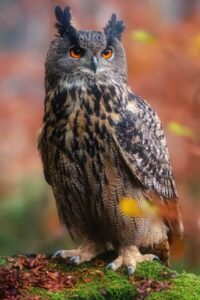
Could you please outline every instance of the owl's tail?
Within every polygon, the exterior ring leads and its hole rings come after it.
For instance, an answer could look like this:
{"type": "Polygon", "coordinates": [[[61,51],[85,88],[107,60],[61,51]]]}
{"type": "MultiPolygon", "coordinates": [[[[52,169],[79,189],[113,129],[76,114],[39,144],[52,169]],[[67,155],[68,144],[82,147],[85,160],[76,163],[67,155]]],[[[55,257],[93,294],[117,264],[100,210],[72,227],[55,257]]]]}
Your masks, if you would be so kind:
{"type": "Polygon", "coordinates": [[[166,201],[164,205],[165,209],[165,217],[169,230],[168,239],[169,237],[169,241],[171,244],[174,240],[181,239],[183,238],[184,230],[183,222],[180,210],[179,203],[176,201],[171,200],[166,203],[166,201]]]}

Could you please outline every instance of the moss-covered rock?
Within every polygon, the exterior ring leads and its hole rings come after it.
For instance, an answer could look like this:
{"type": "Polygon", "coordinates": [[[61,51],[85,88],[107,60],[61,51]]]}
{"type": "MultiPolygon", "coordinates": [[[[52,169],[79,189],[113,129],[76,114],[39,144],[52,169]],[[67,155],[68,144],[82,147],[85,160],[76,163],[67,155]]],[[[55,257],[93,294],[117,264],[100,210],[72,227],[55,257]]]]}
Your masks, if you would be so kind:
{"type": "Polygon", "coordinates": [[[191,274],[183,273],[179,274],[157,262],[147,262],[139,264],[134,275],[128,278],[125,268],[117,272],[105,269],[105,265],[103,260],[95,260],[91,263],[83,264],[79,266],[72,266],[63,261],[56,261],[41,255],[34,257],[29,257],[23,256],[12,258],[0,257],[0,298],[3,299],[11,295],[22,297],[19,299],[45,299],[60,300],[64,299],[89,300],[102,300],[106,299],[127,300],[141,299],[154,300],[162,299],[165,300],[185,300],[200,300],[200,277],[191,274]]]}

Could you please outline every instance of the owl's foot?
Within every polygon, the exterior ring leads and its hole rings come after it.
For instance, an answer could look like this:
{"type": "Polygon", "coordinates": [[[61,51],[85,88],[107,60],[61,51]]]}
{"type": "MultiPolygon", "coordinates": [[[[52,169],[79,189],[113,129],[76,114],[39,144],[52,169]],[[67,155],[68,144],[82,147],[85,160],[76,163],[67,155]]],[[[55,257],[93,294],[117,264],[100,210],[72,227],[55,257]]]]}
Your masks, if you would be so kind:
{"type": "Polygon", "coordinates": [[[83,243],[78,249],[68,250],[60,250],[56,252],[53,256],[53,258],[61,257],[65,259],[68,259],[68,262],[74,264],[79,264],[84,262],[89,261],[98,255],[104,252],[105,252],[105,248],[101,245],[99,245],[93,242],[86,242],[88,243],[83,243]]]}
{"type": "Polygon", "coordinates": [[[139,251],[137,247],[132,245],[132,246],[127,247],[123,248],[119,251],[119,255],[114,261],[107,265],[107,269],[117,270],[119,268],[123,265],[124,265],[127,267],[128,275],[130,276],[135,272],[137,263],[139,262],[148,261],[159,260],[158,256],[152,254],[148,254],[142,255],[139,251]]]}

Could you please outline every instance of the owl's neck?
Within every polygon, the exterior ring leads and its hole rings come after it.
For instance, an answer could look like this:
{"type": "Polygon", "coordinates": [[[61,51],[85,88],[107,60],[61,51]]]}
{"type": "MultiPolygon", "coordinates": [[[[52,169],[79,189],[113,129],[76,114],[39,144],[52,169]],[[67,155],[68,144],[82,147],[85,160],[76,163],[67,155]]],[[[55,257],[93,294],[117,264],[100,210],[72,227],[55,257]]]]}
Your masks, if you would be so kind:
{"type": "Polygon", "coordinates": [[[81,71],[74,72],[70,75],[65,73],[58,74],[53,72],[52,71],[47,69],[46,72],[45,84],[46,92],[48,92],[52,90],[67,88],[67,89],[76,86],[77,88],[81,88],[84,89],[90,87],[90,86],[95,84],[100,85],[110,85],[108,86],[115,85],[122,86],[126,87],[128,85],[127,80],[127,75],[125,72],[117,73],[113,73],[100,72],[96,74],[92,72],[84,73],[79,72],[81,71]]]}

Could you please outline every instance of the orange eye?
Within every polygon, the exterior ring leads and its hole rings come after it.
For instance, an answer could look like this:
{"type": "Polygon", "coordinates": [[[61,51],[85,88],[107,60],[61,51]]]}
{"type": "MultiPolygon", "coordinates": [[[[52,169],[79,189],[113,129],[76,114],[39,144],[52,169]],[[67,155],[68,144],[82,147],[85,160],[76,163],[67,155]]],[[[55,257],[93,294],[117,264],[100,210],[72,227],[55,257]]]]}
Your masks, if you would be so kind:
{"type": "Polygon", "coordinates": [[[112,48],[109,47],[105,49],[102,53],[102,57],[105,59],[110,59],[112,57],[113,53],[113,52],[112,48]]]}
{"type": "Polygon", "coordinates": [[[77,59],[83,56],[84,54],[84,49],[81,48],[77,46],[76,46],[72,48],[71,48],[69,52],[71,57],[75,59],[77,59]]]}

